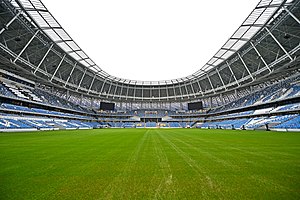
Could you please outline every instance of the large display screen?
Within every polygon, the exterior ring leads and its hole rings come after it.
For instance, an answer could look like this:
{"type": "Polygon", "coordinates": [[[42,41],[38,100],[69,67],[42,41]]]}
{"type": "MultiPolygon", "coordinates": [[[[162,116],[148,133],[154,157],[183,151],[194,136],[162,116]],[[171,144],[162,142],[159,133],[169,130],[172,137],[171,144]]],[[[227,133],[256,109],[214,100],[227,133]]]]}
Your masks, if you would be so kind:
{"type": "Polygon", "coordinates": [[[203,109],[203,105],[202,101],[200,101],[198,102],[188,103],[188,110],[199,110],[203,109]]]}
{"type": "Polygon", "coordinates": [[[100,102],[100,110],[114,110],[115,108],[115,104],[114,103],[100,102]]]}

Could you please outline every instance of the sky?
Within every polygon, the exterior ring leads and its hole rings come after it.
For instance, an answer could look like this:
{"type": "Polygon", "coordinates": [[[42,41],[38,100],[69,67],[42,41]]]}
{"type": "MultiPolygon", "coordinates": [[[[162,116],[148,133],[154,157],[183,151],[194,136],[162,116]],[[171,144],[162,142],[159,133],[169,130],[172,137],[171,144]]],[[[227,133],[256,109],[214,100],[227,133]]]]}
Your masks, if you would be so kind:
{"type": "Polygon", "coordinates": [[[195,0],[86,0],[82,1],[66,0],[41,0],[60,24],[74,40],[98,66],[111,75],[121,78],[146,81],[154,81],[174,79],[190,75],[198,70],[215,54],[247,17],[257,4],[259,0],[209,0],[205,1],[195,0]]]}

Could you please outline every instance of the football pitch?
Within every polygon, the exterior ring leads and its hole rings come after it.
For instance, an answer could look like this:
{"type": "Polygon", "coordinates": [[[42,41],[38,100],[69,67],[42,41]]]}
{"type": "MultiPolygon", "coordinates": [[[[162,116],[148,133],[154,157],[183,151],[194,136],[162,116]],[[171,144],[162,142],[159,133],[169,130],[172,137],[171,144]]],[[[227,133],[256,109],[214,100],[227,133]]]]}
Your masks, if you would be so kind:
{"type": "Polygon", "coordinates": [[[183,129],[96,129],[90,130],[51,131],[23,133],[0,133],[0,199],[128,199],[300,199],[300,133],[289,133],[257,131],[183,129]]]}

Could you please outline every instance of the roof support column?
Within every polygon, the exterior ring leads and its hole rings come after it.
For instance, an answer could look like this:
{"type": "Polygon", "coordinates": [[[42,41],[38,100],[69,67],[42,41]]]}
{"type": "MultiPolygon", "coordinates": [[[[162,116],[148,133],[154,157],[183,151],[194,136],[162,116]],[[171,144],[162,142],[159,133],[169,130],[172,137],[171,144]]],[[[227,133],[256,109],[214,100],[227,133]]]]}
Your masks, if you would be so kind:
{"type": "Polygon", "coordinates": [[[83,80],[87,70],[87,68],[85,68],[85,70],[80,81],[76,90],[77,92],[83,80]]]}
{"type": "Polygon", "coordinates": [[[21,51],[14,60],[13,63],[15,63],[26,49],[28,47],[35,37],[39,32],[39,31],[38,29],[35,33],[27,43],[21,51]]]}
{"type": "Polygon", "coordinates": [[[181,99],[183,99],[183,96],[181,86],[182,85],[178,84],[180,93],[181,99]]]}
{"type": "Polygon", "coordinates": [[[252,79],[253,81],[254,79],[248,67],[244,61],[239,53],[237,53],[238,56],[246,69],[248,73],[252,79]]]}
{"type": "Polygon", "coordinates": [[[192,81],[190,81],[190,85],[193,93],[194,95],[195,96],[196,96],[195,91],[192,84],[192,81]]]}
{"type": "Polygon", "coordinates": [[[119,98],[121,98],[124,86],[124,81],[121,86],[119,87],[121,87],[119,95],[119,98]]]}
{"type": "Polygon", "coordinates": [[[117,89],[119,87],[119,83],[118,85],[119,82],[116,82],[115,89],[113,95],[113,99],[116,95],[117,89]]]}
{"type": "Polygon", "coordinates": [[[19,12],[6,24],[4,26],[0,31],[0,35],[6,30],[7,30],[9,26],[13,23],[22,12],[21,10],[20,12],[19,12]]]}
{"type": "Polygon", "coordinates": [[[61,65],[66,55],[65,53],[64,55],[56,69],[52,76],[50,80],[51,83],[53,79],[61,65]]]}
{"type": "Polygon", "coordinates": [[[161,91],[160,88],[162,87],[158,87],[159,98],[159,100],[161,95],[161,91]]]}
{"type": "Polygon", "coordinates": [[[291,56],[285,49],[281,44],[271,32],[266,26],[265,28],[270,35],[278,45],[290,59],[292,62],[293,58],[291,56]]]}
{"type": "Polygon", "coordinates": [[[176,96],[175,83],[174,85],[173,81],[171,81],[173,85],[174,97],[176,101],[176,96]]]}
{"type": "Polygon", "coordinates": [[[200,91],[203,97],[203,92],[202,88],[200,84],[200,80],[198,80],[197,83],[199,87],[200,91]]]}
{"type": "Polygon", "coordinates": [[[104,88],[104,86],[106,82],[107,79],[105,79],[102,85],[99,96],[100,96],[104,88]]]}
{"type": "Polygon", "coordinates": [[[185,88],[187,96],[188,96],[188,93],[187,84],[184,83],[185,88]]]}
{"type": "Polygon", "coordinates": [[[110,84],[109,89],[107,93],[107,99],[109,94],[110,93],[111,89],[113,83],[111,81],[110,84]]]}
{"type": "Polygon", "coordinates": [[[133,97],[135,101],[136,95],[136,86],[137,82],[135,82],[135,85],[133,91],[133,97]]]}
{"type": "MultiPolygon", "coordinates": [[[[129,83],[131,82],[129,82],[126,88],[127,88],[126,95],[126,101],[128,99],[129,87],[130,86],[129,83]]],[[[150,91],[151,93],[151,90],[150,91]]]]}
{"type": "Polygon", "coordinates": [[[210,78],[208,74],[206,73],[208,79],[212,89],[215,94],[215,90],[213,86],[210,78]]]}
{"type": "Polygon", "coordinates": [[[45,59],[52,48],[54,44],[51,44],[51,45],[45,54],[40,62],[36,68],[35,67],[34,73],[34,75],[39,68],[45,59]]]}
{"type": "Polygon", "coordinates": [[[95,73],[91,83],[88,91],[87,93],[88,95],[93,85],[96,75],[96,73],[95,73]]]}
{"type": "Polygon", "coordinates": [[[67,84],[75,68],[76,68],[77,62],[76,62],[73,67],[68,77],[66,82],[65,83],[64,87],[66,87],[67,84]]]}
{"type": "Polygon", "coordinates": [[[252,45],[252,46],[254,50],[255,50],[259,57],[262,61],[269,71],[270,73],[271,71],[271,70],[266,62],[260,53],[252,42],[249,43],[252,45]]]}
{"type": "Polygon", "coordinates": [[[166,86],[166,95],[168,101],[169,95],[169,90],[168,92],[167,82],[165,82],[166,86]]]}
{"type": "Polygon", "coordinates": [[[225,89],[226,91],[227,89],[221,76],[220,75],[219,70],[216,68],[217,73],[225,89]]]}
{"type": "Polygon", "coordinates": [[[239,82],[238,82],[236,77],[231,67],[227,61],[226,62],[226,63],[234,78],[238,86],[240,86],[239,82]]]}
{"type": "Polygon", "coordinates": [[[293,14],[285,7],[283,5],[283,9],[296,21],[300,24],[300,20],[293,14]]]}
{"type": "Polygon", "coordinates": [[[99,97],[100,96],[104,88],[105,82],[106,84],[107,79],[105,79],[102,85],[101,89],[99,93],[99,97]]]}

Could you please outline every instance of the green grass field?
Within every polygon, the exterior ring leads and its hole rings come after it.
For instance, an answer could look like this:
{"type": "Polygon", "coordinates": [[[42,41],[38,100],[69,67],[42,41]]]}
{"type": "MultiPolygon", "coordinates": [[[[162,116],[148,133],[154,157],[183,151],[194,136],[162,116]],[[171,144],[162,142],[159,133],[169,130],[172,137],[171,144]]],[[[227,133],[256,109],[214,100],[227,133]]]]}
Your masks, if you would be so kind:
{"type": "Polygon", "coordinates": [[[0,133],[0,199],[128,199],[300,199],[300,133],[283,133],[259,131],[176,129],[100,129],[94,130],[57,131],[28,133],[0,133]]]}

